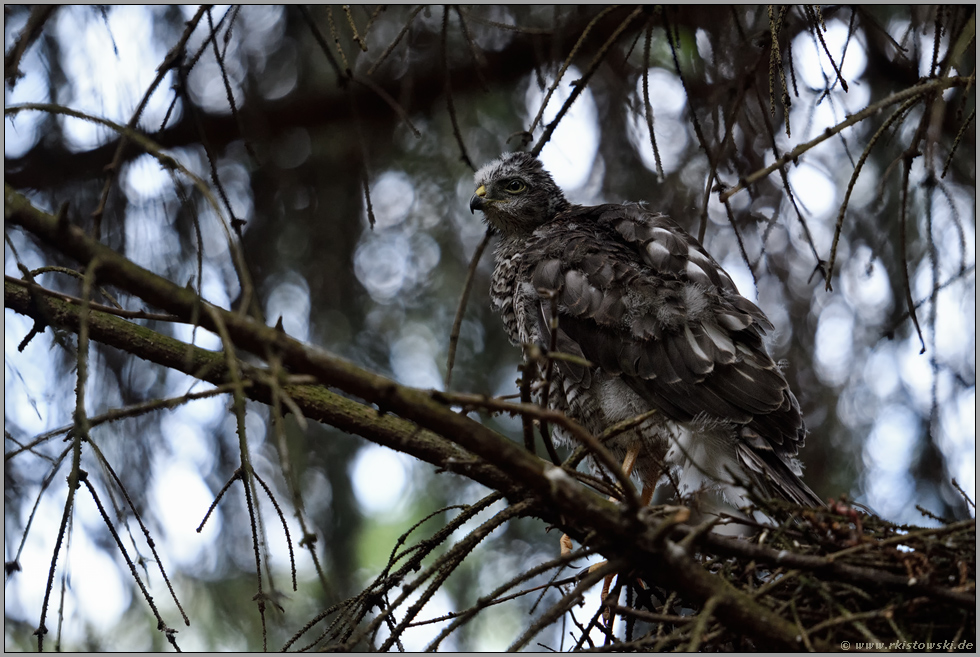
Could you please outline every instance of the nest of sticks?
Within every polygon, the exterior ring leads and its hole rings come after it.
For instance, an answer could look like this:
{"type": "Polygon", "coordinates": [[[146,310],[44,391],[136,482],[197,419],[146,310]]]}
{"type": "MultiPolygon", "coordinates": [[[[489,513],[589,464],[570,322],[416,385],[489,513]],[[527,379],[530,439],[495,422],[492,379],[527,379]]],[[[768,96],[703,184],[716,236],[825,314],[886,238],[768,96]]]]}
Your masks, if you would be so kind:
{"type": "MultiPolygon", "coordinates": [[[[953,522],[929,516],[933,528],[891,524],[842,499],[820,510],[767,501],[762,509],[773,522],[765,524],[722,514],[711,523],[674,525],[673,539],[695,546],[688,557],[708,572],[796,627],[792,640],[799,651],[854,650],[976,650],[976,519],[953,522]],[[742,526],[749,534],[736,539],[707,529],[718,521],[742,526]]],[[[532,500],[508,504],[498,492],[475,504],[442,510],[429,516],[400,538],[384,571],[360,594],[333,606],[313,619],[284,646],[293,650],[399,650],[404,633],[414,627],[441,623],[441,632],[426,648],[437,651],[451,634],[465,632],[468,624],[489,608],[506,604],[523,605],[527,621],[522,635],[514,637],[509,648],[599,652],[652,651],[750,651],[787,649],[787,638],[740,626],[718,613],[719,599],[663,586],[649,565],[613,559],[602,568],[582,568],[582,558],[596,552],[589,546],[516,574],[493,591],[480,591],[473,605],[439,618],[423,619],[423,605],[466,563],[480,568],[477,546],[493,531],[520,517],[539,515],[532,500]],[[606,605],[584,605],[584,592],[598,584],[611,573],[606,605]],[[455,516],[418,540],[421,526],[447,515],[455,516]],[[490,516],[460,539],[457,529],[490,516]]],[[[663,518],[689,512],[685,507],[665,506],[648,509],[663,518]]]]}
{"type": "MultiPolygon", "coordinates": [[[[777,567],[753,558],[750,548],[738,556],[711,549],[722,541],[705,540],[695,557],[706,570],[722,578],[798,627],[800,650],[976,650],[976,519],[952,522],[925,515],[944,524],[933,527],[899,525],[883,520],[844,501],[832,502],[826,510],[768,502],[765,512],[779,524],[767,527],[732,517],[731,521],[754,526],[755,534],[742,540],[748,545],[777,550],[784,556],[777,567]]],[[[749,636],[711,616],[711,603],[697,605],[685,600],[684,592],[640,584],[634,587],[632,604],[613,608],[627,620],[622,642],[607,642],[606,649],[676,650],[694,648],[707,651],[760,650],[786,647],[769,644],[767,637],[749,636]]]]}

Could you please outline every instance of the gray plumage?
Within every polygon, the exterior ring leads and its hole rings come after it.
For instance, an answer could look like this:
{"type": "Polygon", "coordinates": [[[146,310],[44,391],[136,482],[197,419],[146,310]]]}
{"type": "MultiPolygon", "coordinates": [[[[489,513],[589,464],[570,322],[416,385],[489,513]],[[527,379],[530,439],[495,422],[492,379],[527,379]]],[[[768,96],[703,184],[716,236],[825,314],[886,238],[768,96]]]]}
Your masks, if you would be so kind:
{"type": "Polygon", "coordinates": [[[550,347],[553,308],[558,312],[556,350],[588,360],[593,367],[558,360],[548,405],[567,413],[596,435],[615,423],[654,409],[659,413],[606,445],[621,458],[637,440],[641,445],[635,471],[647,487],[670,478],[684,494],[720,489],[731,503],[741,506],[748,502],[735,480],[749,481],[764,494],[811,506],[822,502],[800,479],[801,468],[796,456],[807,434],[797,400],[763,343],[764,333],[773,328],[763,311],[739,294],[731,278],[693,237],[665,215],[651,212],[636,204],[610,204],[591,207],[571,205],[538,160],[526,153],[509,153],[483,167],[475,176],[478,188],[470,203],[501,234],[491,286],[491,300],[514,344],[550,347]]]}

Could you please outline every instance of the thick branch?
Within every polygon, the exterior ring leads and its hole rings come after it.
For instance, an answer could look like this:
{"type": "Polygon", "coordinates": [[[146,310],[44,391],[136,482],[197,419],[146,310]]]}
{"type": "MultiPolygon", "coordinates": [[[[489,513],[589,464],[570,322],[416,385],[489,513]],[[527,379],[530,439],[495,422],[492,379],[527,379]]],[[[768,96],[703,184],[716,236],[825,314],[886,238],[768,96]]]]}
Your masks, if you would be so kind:
{"type": "MultiPolygon", "coordinates": [[[[410,455],[442,468],[459,472],[491,488],[514,494],[518,491],[511,478],[474,457],[450,442],[405,420],[376,410],[319,386],[303,385],[283,385],[280,392],[290,397],[305,416],[410,455]]],[[[148,361],[180,371],[216,385],[229,382],[226,358],[222,354],[193,346],[106,312],[91,309],[88,320],[92,339],[134,355],[148,361]]],[[[79,330],[79,307],[57,296],[46,296],[42,309],[33,297],[30,284],[8,278],[5,282],[5,307],[39,321],[75,332],[79,330]]],[[[256,377],[244,392],[253,401],[272,403],[272,388],[266,377],[256,377]]]]}

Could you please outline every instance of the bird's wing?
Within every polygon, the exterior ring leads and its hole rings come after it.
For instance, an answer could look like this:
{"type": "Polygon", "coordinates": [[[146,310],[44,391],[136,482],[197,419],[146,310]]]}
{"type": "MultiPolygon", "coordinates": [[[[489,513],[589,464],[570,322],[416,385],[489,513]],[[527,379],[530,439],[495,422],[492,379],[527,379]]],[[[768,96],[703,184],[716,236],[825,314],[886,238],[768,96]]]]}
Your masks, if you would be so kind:
{"type": "MultiPolygon", "coordinates": [[[[583,356],[609,374],[621,376],[631,387],[672,420],[685,421],[701,418],[738,425],[741,439],[739,456],[748,471],[764,474],[794,490],[782,496],[812,503],[820,500],[800,482],[805,491],[795,490],[800,472],[794,458],[803,442],[805,429],[799,405],[786,380],[766,350],[761,339],[773,326],[759,308],[739,294],[731,279],[694,239],[668,218],[629,204],[574,208],[535,233],[526,254],[527,274],[539,297],[538,314],[540,336],[547,347],[554,310],[558,316],[557,350],[583,356]]],[[[563,374],[581,382],[589,374],[585,367],[562,362],[563,374]]]]}

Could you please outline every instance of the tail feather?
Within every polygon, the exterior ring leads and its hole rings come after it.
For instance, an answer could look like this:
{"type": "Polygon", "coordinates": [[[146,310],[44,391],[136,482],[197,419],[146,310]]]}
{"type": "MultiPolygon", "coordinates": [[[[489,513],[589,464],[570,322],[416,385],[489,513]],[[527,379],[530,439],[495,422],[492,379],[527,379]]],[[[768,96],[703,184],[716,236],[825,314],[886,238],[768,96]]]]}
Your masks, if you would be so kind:
{"type": "Polygon", "coordinates": [[[805,506],[824,507],[824,501],[799,478],[802,473],[799,465],[795,462],[791,465],[786,463],[774,453],[770,451],[763,452],[743,443],[737,446],[737,453],[739,460],[747,472],[758,474],[757,478],[766,491],[789,502],[805,506]]]}

